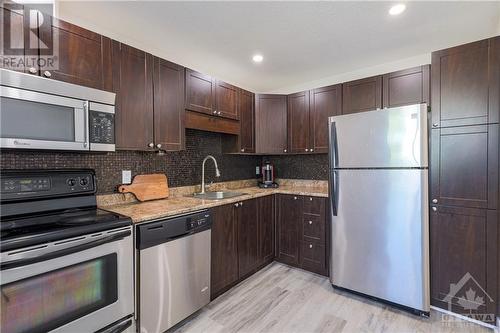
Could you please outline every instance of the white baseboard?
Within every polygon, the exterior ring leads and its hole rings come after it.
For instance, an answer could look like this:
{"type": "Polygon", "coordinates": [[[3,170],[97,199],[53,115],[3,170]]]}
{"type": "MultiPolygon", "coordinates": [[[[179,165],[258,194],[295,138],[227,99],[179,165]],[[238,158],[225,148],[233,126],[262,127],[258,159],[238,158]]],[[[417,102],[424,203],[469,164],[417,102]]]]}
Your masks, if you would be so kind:
{"type": "Polygon", "coordinates": [[[469,322],[473,323],[489,328],[493,329],[495,332],[500,333],[499,329],[500,327],[500,319],[498,316],[496,319],[496,326],[477,320],[456,313],[437,307],[431,305],[430,308],[439,312],[447,314],[469,322]]]}

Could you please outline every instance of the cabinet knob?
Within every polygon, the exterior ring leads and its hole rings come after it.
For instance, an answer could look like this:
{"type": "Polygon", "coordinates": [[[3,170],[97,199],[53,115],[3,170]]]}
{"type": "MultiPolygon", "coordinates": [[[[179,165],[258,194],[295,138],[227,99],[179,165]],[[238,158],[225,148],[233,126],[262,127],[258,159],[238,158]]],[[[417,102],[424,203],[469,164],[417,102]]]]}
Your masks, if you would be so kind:
{"type": "Polygon", "coordinates": [[[239,206],[243,206],[243,202],[238,203],[241,205],[239,206]]]}
{"type": "Polygon", "coordinates": [[[308,199],[311,201],[313,201],[313,198],[311,197],[308,199]]]}
{"type": "Polygon", "coordinates": [[[37,69],[34,67],[30,67],[29,69],[29,73],[34,74],[38,73],[37,72],[37,69]]]}
{"type": "Polygon", "coordinates": [[[286,153],[287,151],[287,149],[283,149],[283,152],[286,153]]]}
{"type": "Polygon", "coordinates": [[[235,203],[234,206],[237,207],[240,205],[237,203],[235,203]]]}
{"type": "Polygon", "coordinates": [[[214,109],[213,114],[217,114],[217,110],[215,110],[214,109]]]}
{"type": "Polygon", "coordinates": [[[298,199],[295,195],[294,198],[294,200],[297,200],[298,199]]]}
{"type": "Polygon", "coordinates": [[[432,207],[432,211],[436,212],[437,211],[437,207],[432,207]]]}
{"type": "Polygon", "coordinates": [[[163,146],[161,144],[157,144],[156,146],[157,148],[161,148],[163,146]]]}
{"type": "Polygon", "coordinates": [[[432,202],[436,204],[438,203],[438,200],[437,199],[433,199],[432,202]]]}
{"type": "Polygon", "coordinates": [[[312,248],[314,246],[311,244],[309,244],[309,248],[312,248]]]}
{"type": "Polygon", "coordinates": [[[311,152],[313,152],[315,150],[311,148],[310,151],[311,152]]]}
{"type": "Polygon", "coordinates": [[[246,150],[243,148],[239,151],[244,152],[246,150]]]}
{"type": "Polygon", "coordinates": [[[312,225],[313,222],[311,221],[307,222],[310,224],[308,225],[312,225]]]}
{"type": "Polygon", "coordinates": [[[432,127],[438,127],[438,123],[434,123],[433,122],[432,127]]]}
{"type": "Polygon", "coordinates": [[[306,148],[305,151],[308,152],[310,150],[306,148]]]}
{"type": "Polygon", "coordinates": [[[154,146],[154,142],[153,144],[152,142],[148,144],[148,147],[153,148],[154,146]]]}
{"type": "Polygon", "coordinates": [[[51,72],[47,71],[43,71],[45,72],[43,73],[45,77],[50,78],[51,76],[51,72]]]}
{"type": "Polygon", "coordinates": [[[221,115],[221,111],[219,111],[218,110],[217,115],[221,115]]]}

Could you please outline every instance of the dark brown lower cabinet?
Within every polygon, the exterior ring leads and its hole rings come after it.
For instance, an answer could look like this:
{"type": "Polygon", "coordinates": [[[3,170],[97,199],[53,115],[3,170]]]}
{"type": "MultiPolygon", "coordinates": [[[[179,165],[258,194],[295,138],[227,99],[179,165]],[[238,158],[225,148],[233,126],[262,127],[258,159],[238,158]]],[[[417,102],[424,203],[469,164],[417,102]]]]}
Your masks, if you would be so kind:
{"type": "Polygon", "coordinates": [[[234,217],[234,208],[233,204],[229,204],[212,208],[212,216],[213,220],[211,232],[211,295],[213,299],[238,280],[238,246],[237,223],[234,217]]]}
{"type": "Polygon", "coordinates": [[[278,261],[323,275],[328,275],[327,263],[326,220],[326,199],[317,197],[288,195],[277,195],[277,261],[278,261]]]}
{"type": "Polygon", "coordinates": [[[274,260],[275,252],[274,248],[275,230],[274,215],[275,217],[275,206],[274,204],[275,200],[274,196],[266,196],[256,199],[258,203],[259,234],[260,252],[259,254],[260,258],[260,264],[264,264],[270,262],[274,260]]]}
{"type": "Polygon", "coordinates": [[[238,257],[239,277],[245,276],[260,265],[259,251],[259,226],[257,200],[247,200],[236,204],[235,208],[237,223],[238,221],[238,257]]]}
{"type": "Polygon", "coordinates": [[[430,223],[431,249],[431,304],[459,314],[477,316],[476,319],[484,321],[493,321],[497,310],[498,266],[498,215],[496,210],[443,206],[433,206],[430,223]],[[486,314],[493,314],[487,318],[486,314]]]}

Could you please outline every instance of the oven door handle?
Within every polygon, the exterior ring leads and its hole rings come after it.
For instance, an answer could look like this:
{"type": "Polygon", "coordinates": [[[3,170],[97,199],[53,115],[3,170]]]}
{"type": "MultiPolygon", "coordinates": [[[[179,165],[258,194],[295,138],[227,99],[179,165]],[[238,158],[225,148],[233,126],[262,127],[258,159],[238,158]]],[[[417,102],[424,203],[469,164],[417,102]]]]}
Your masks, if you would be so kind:
{"type": "Polygon", "coordinates": [[[131,235],[131,230],[126,230],[109,236],[91,241],[86,243],[44,254],[39,256],[19,259],[14,260],[10,261],[5,261],[0,263],[0,270],[5,270],[36,263],[60,257],[78,252],[102,245],[108,243],[120,240],[126,237],[131,235]]]}

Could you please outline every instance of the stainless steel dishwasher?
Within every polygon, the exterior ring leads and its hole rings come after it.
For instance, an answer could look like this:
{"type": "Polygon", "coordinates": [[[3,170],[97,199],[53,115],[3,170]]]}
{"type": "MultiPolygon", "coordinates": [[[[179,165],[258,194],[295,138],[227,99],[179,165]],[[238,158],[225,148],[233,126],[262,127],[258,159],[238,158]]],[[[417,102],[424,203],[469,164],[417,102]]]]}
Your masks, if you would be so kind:
{"type": "Polygon", "coordinates": [[[141,333],[154,333],[163,332],[178,323],[210,302],[211,220],[211,214],[207,211],[199,212],[138,225],[136,231],[138,275],[138,319],[141,333]]]}

